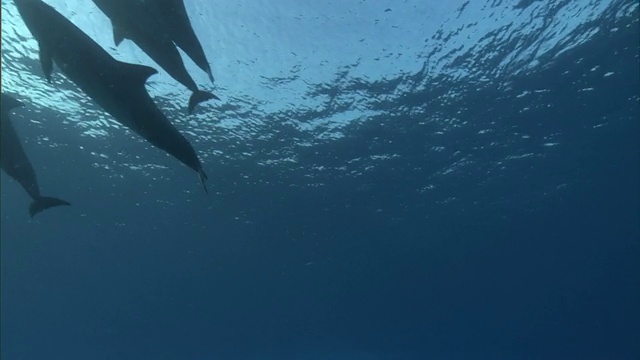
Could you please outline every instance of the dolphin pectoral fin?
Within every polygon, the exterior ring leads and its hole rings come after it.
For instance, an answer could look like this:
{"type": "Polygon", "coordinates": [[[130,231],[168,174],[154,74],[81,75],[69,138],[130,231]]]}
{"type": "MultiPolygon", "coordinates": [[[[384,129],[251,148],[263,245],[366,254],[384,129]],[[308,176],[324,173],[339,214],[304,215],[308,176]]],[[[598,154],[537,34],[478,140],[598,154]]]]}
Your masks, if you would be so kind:
{"type": "Polygon", "coordinates": [[[119,27],[114,24],[112,24],[114,42],[116,46],[119,46],[120,44],[125,38],[124,32],[122,31],[120,27],[119,27]]]}
{"type": "Polygon", "coordinates": [[[64,205],[65,206],[70,206],[69,202],[56,198],[52,197],[48,197],[42,196],[43,197],[36,198],[31,204],[29,208],[29,212],[32,218],[38,213],[51,207],[60,206],[64,205]]]}
{"type": "Polygon", "coordinates": [[[9,110],[19,107],[24,106],[24,104],[20,101],[6,94],[2,93],[1,98],[1,108],[8,111],[9,110]]]}
{"type": "Polygon", "coordinates": [[[135,83],[141,83],[144,87],[144,84],[149,77],[157,73],[156,69],[148,66],[142,65],[119,62],[122,72],[126,74],[126,78],[135,83]]]}
{"type": "Polygon", "coordinates": [[[198,174],[199,180],[203,187],[206,194],[207,193],[208,195],[208,190],[206,186],[206,181],[208,178],[206,174],[202,168],[198,171],[198,174]]]}
{"type": "Polygon", "coordinates": [[[210,81],[211,81],[212,85],[215,81],[214,77],[210,68],[208,68],[207,71],[206,71],[210,81]]]}
{"type": "Polygon", "coordinates": [[[202,102],[207,101],[213,99],[220,100],[217,96],[211,93],[206,91],[199,90],[194,92],[193,92],[189,100],[188,107],[188,113],[191,114],[195,108],[196,105],[202,102]]]}
{"type": "Polygon", "coordinates": [[[51,76],[53,69],[53,57],[52,53],[49,48],[40,44],[39,47],[39,58],[44,75],[48,82],[51,83],[51,76]]]}

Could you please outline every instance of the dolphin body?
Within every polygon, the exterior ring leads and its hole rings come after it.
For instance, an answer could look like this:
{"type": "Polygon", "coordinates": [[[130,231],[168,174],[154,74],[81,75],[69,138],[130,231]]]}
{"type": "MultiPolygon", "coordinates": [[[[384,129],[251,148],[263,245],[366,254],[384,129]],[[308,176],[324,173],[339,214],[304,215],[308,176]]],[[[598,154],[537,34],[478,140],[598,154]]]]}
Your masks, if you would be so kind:
{"type": "Polygon", "coordinates": [[[169,33],[173,29],[166,29],[164,24],[158,21],[156,17],[150,14],[145,3],[140,0],[92,0],[111,21],[114,35],[114,42],[117,46],[125,38],[131,40],[152,59],[166,71],[169,75],[189,89],[192,93],[188,105],[188,112],[192,113],[197,103],[220,98],[209,92],[200,90],[195,82],[186,69],[181,56],[169,33]]]}
{"type": "Polygon", "coordinates": [[[182,49],[194,62],[197,66],[207,73],[210,80],[213,84],[214,80],[211,68],[200,42],[194,31],[184,4],[184,0],[140,0],[146,3],[153,12],[160,22],[164,24],[166,29],[172,30],[169,35],[176,45],[182,49]]]}
{"type": "Polygon", "coordinates": [[[0,164],[2,169],[22,186],[33,200],[29,207],[29,213],[32,218],[41,211],[52,207],[65,205],[70,206],[69,202],[57,198],[44,196],[41,195],[35,172],[31,163],[22,146],[21,142],[9,116],[10,110],[24,105],[22,103],[8,95],[1,93],[1,99],[0,154],[0,164]]]}
{"type": "Polygon", "coordinates": [[[50,82],[54,60],[64,74],[100,106],[120,123],[144,138],[152,144],[168,153],[198,173],[201,182],[206,192],[205,182],[207,178],[197,154],[189,142],[171,123],[153,101],[146,90],[145,83],[149,76],[158,73],[155,69],[146,66],[126,63],[117,60],[112,57],[86,34],[53,8],[40,0],[14,0],[20,14],[28,28],[38,42],[40,51],[40,61],[46,78],[50,82]]]}

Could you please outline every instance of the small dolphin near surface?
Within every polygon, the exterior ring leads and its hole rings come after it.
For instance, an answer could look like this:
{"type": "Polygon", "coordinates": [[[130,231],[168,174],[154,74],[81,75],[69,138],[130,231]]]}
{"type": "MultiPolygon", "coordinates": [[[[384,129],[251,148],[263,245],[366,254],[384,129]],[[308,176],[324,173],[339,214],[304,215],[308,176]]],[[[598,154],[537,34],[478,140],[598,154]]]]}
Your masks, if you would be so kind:
{"type": "Polygon", "coordinates": [[[8,95],[2,93],[0,110],[1,114],[0,139],[0,164],[2,169],[22,186],[33,200],[29,207],[29,213],[32,218],[37,214],[42,211],[49,208],[63,205],[70,206],[69,202],[57,198],[44,196],[41,195],[35,172],[31,163],[22,146],[21,142],[9,116],[10,110],[17,107],[24,106],[21,102],[8,95]]]}
{"type": "Polygon", "coordinates": [[[183,0],[142,0],[153,10],[156,17],[164,24],[166,29],[170,29],[169,35],[176,45],[182,49],[194,62],[197,66],[207,73],[210,80],[213,84],[214,80],[211,68],[201,44],[193,29],[183,0]]]}
{"type": "Polygon", "coordinates": [[[46,78],[50,83],[54,60],[65,75],[117,121],[144,138],[152,144],[168,153],[198,173],[200,180],[206,192],[205,182],[207,178],[199,158],[190,143],[172,124],[152,100],[145,87],[146,79],[158,71],[150,67],[121,62],[112,57],[86,34],[53,8],[40,0],[14,0],[20,14],[26,25],[37,41],[40,49],[40,61],[46,78]]]}
{"type": "Polygon", "coordinates": [[[175,44],[169,34],[174,29],[167,29],[165,24],[159,22],[157,18],[150,13],[147,5],[142,0],[93,0],[100,10],[111,20],[114,34],[114,42],[117,46],[125,38],[131,40],[172,77],[193,92],[188,102],[188,112],[192,113],[197,104],[212,99],[220,100],[216,95],[199,89],[197,85],[186,69],[182,58],[175,44]]]}

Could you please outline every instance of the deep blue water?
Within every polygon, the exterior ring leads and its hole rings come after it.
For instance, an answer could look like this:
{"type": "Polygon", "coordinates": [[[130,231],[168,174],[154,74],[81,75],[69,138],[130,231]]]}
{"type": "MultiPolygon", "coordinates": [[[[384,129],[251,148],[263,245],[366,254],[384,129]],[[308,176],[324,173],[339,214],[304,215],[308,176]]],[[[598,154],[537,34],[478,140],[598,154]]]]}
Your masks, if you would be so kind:
{"type": "MultiPolygon", "coordinates": [[[[190,170],[111,123],[58,75],[63,94],[43,81],[37,64],[30,47],[20,50],[10,27],[20,23],[8,2],[3,1],[3,40],[2,87],[33,106],[15,111],[14,121],[37,172],[43,192],[69,200],[73,207],[50,209],[30,221],[25,191],[3,173],[1,207],[2,359],[640,359],[640,140],[640,35],[637,1],[612,1],[549,46],[545,31],[517,31],[522,12],[531,10],[523,24],[545,23],[540,29],[569,26],[567,14],[582,1],[522,2],[525,10],[495,0],[473,10],[474,4],[437,9],[433,34],[425,24],[418,55],[393,53],[369,69],[366,57],[348,64],[350,53],[321,71],[300,54],[287,76],[232,69],[239,52],[208,51],[215,67],[218,58],[216,90],[226,97],[222,104],[208,105],[190,120],[183,113],[183,102],[164,94],[183,90],[166,78],[150,88],[203,155],[213,192],[205,195],[190,170]],[[506,9],[515,17],[511,25],[494,29],[472,45],[450,45],[467,34],[454,22],[472,10],[482,14],[464,27],[482,30],[504,16],[506,9]],[[543,49],[534,57],[525,56],[530,48],[543,49]]],[[[408,4],[360,5],[346,12],[355,19],[418,12],[411,20],[417,27],[422,14],[408,4]]],[[[307,41],[333,55],[331,45],[343,40],[333,28],[325,38],[307,41]]],[[[334,4],[308,5],[310,14],[319,9],[327,15],[334,4]]],[[[295,33],[281,46],[295,52],[295,33]]],[[[586,16],[586,6],[571,19],[586,16]]],[[[377,38],[363,32],[364,43],[377,38]]]]}

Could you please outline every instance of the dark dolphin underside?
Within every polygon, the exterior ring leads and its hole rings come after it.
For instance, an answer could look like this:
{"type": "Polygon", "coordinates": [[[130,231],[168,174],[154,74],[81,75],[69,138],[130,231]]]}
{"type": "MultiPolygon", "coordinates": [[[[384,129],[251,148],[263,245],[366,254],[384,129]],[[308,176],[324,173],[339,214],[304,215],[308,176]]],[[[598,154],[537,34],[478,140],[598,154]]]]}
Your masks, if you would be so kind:
{"type": "Polygon", "coordinates": [[[67,201],[52,197],[42,196],[38,184],[35,171],[27,155],[23,148],[22,143],[14,127],[9,115],[11,109],[22,106],[22,103],[10,96],[2,93],[1,98],[0,155],[0,159],[1,168],[21,185],[33,200],[29,208],[29,212],[32,217],[44,210],[53,207],[71,204],[67,201]]]}
{"type": "Polygon", "coordinates": [[[156,105],[149,95],[145,87],[146,79],[158,71],[150,67],[120,62],[112,57],[86,34],[53,8],[40,0],[14,0],[20,14],[28,28],[39,44],[40,59],[46,78],[50,79],[54,61],[65,75],[117,121],[144,138],[152,144],[168,153],[198,173],[200,180],[204,183],[207,178],[199,158],[190,143],[173,125],[156,105]]]}
{"type": "Polygon", "coordinates": [[[197,85],[186,69],[183,60],[173,39],[174,29],[167,28],[166,24],[156,17],[150,9],[155,7],[155,0],[149,3],[138,0],[92,0],[97,6],[111,21],[113,29],[114,42],[117,46],[125,38],[131,40],[173,78],[186,87],[192,92],[188,105],[188,113],[192,113],[197,104],[213,99],[220,100],[216,95],[199,89],[197,85]]]}
{"type": "Polygon", "coordinates": [[[207,73],[210,80],[213,84],[214,79],[210,65],[202,46],[194,30],[189,17],[183,0],[154,0],[148,3],[148,6],[154,10],[156,15],[165,26],[166,29],[170,29],[169,35],[176,45],[182,49],[194,62],[197,66],[207,73]]]}

